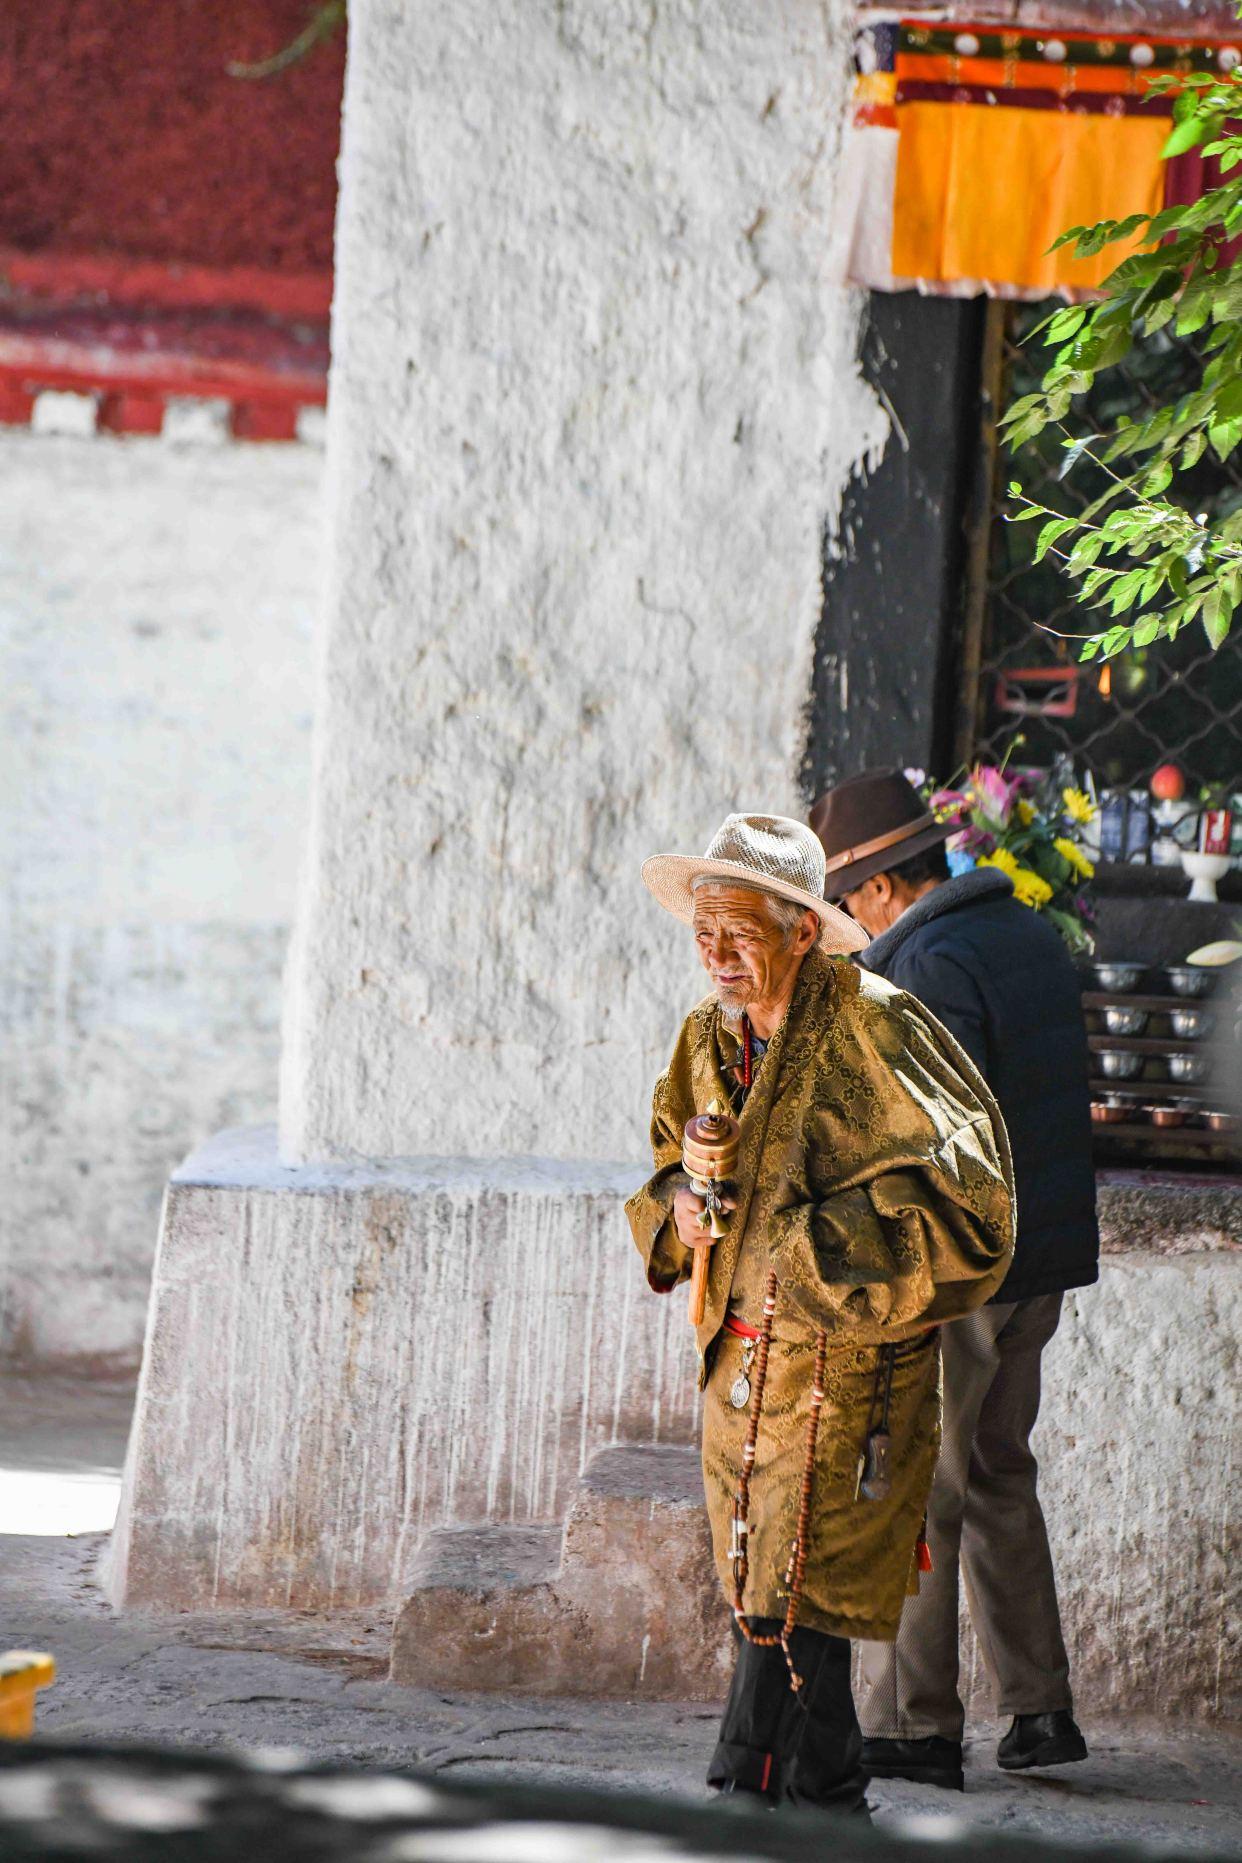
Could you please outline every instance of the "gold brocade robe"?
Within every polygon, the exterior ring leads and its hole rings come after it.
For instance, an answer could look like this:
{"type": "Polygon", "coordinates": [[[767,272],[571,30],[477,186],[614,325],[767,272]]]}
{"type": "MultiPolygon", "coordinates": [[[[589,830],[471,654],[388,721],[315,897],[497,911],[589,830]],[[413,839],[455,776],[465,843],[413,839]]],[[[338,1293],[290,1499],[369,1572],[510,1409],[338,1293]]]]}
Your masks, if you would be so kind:
{"type": "MultiPolygon", "coordinates": [[[[1013,1168],[1000,1111],[971,1060],[923,1005],[878,977],[814,950],[804,960],[789,1010],[768,1047],[740,1116],[740,1157],[729,1233],[711,1249],[707,1306],[698,1337],[704,1403],[703,1468],[717,1569],[731,1605],[730,1523],[748,1417],[728,1400],[745,1342],[721,1330],[727,1312],[758,1328],[768,1271],[776,1268],[779,1290],[750,1497],[747,1615],[782,1618],[798,1507],[816,1332],[828,1330],[827,1395],[820,1417],[806,1579],[797,1622],[841,1637],[893,1639],[910,1581],[939,1442],[939,1364],[931,1328],[976,1309],[998,1290],[1011,1261],[1014,1233],[1013,1168]],[[856,1497],[860,1455],[874,1422],[879,1346],[908,1340],[895,1362],[890,1412],[892,1492],[882,1503],[856,1497]]],[[[690,1255],[677,1239],[671,1213],[674,1192],[686,1182],[680,1162],[683,1125],[712,1101],[735,1105],[740,1044],[711,996],[690,1013],[654,1095],[652,1130],[656,1174],[628,1201],[627,1214],[652,1287],[665,1292],[689,1276],[690,1255]]]]}

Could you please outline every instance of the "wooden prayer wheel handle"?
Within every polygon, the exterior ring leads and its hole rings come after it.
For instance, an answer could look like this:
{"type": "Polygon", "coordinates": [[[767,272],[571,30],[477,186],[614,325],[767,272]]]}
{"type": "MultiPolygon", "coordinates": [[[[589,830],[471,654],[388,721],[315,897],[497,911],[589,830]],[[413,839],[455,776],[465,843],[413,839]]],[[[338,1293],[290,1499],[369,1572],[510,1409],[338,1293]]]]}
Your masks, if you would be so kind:
{"type": "MultiPolygon", "coordinates": [[[[713,1102],[706,1113],[693,1118],[687,1123],[683,1136],[682,1163],[697,1194],[708,1197],[710,1211],[709,1224],[713,1241],[727,1232],[727,1222],[713,1194],[716,1183],[733,1175],[737,1168],[740,1134],[738,1122],[713,1102]]],[[[693,1327],[702,1324],[705,1314],[709,1272],[710,1245],[695,1248],[690,1283],[689,1319],[693,1327]]]]}
{"type": "Polygon", "coordinates": [[[690,1284],[689,1317],[691,1325],[696,1328],[703,1323],[707,1298],[711,1245],[695,1248],[690,1284]]]}

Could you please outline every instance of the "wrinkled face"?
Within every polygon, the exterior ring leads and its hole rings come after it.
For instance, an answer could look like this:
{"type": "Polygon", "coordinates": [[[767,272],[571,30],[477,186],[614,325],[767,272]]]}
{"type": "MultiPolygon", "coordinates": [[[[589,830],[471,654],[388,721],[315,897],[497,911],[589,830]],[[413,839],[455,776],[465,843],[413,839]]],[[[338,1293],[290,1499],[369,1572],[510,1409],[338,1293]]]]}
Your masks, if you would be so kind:
{"type": "Polygon", "coordinates": [[[796,929],[792,937],[775,922],[764,896],[746,888],[714,885],[695,894],[693,928],[700,960],[710,976],[721,1007],[729,1018],[736,1021],[752,1003],[778,1000],[801,962],[807,943],[796,929]]]}

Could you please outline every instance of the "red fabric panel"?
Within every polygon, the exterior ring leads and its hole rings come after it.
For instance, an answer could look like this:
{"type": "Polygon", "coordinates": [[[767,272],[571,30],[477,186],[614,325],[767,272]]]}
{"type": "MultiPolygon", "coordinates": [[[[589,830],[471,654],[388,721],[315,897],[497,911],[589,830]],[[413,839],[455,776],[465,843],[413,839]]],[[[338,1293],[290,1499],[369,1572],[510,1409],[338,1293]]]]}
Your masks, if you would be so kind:
{"type": "Polygon", "coordinates": [[[330,270],[344,49],[343,31],[277,76],[251,82],[228,75],[229,62],[256,62],[282,49],[308,23],[309,0],[160,0],[154,5],[112,0],[24,0],[0,9],[0,111],[4,124],[4,184],[0,192],[0,243],[27,251],[94,253],[307,273],[330,270]]]}
{"type": "Polygon", "coordinates": [[[971,103],[994,109],[1038,109],[1063,113],[1114,116],[1146,116],[1171,117],[1171,104],[1163,97],[1147,98],[1086,90],[1069,92],[1047,88],[1016,87],[998,90],[985,86],[962,83],[935,82],[903,78],[897,83],[896,105],[912,102],[971,103]]]}
{"type": "MultiPolygon", "coordinates": [[[[1198,148],[1167,160],[1165,164],[1165,181],[1164,200],[1166,206],[1193,204],[1206,190],[1219,186],[1221,181],[1218,156],[1204,158],[1198,148]]],[[[1242,235],[1230,241],[1222,243],[1220,263],[1227,266],[1233,264],[1242,250],[1242,235]]],[[[1231,130],[1236,132],[1239,125],[1231,124],[1231,130]]],[[[1238,170],[1233,170],[1232,177],[1236,179],[1238,170]]]]}

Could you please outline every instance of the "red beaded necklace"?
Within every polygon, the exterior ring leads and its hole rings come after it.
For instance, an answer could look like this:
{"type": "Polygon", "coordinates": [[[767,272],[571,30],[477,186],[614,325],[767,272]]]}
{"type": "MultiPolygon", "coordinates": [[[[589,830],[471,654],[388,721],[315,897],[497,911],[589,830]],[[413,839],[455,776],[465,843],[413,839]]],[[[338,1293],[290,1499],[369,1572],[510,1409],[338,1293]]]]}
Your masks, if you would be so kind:
{"type": "Polygon", "coordinates": [[[743,1084],[744,1092],[748,1094],[752,1084],[753,1070],[751,1028],[748,1017],[743,1013],[742,1022],[743,1064],[743,1084]]]}

